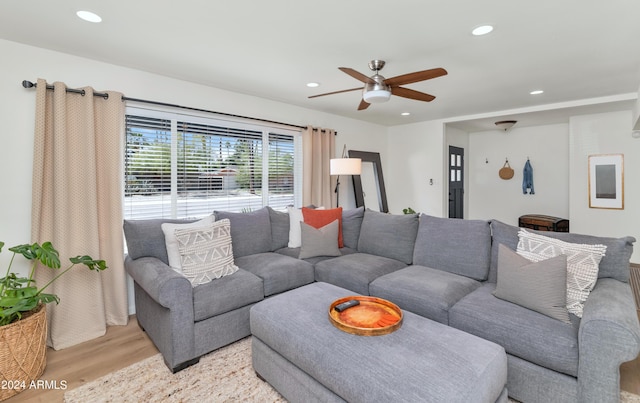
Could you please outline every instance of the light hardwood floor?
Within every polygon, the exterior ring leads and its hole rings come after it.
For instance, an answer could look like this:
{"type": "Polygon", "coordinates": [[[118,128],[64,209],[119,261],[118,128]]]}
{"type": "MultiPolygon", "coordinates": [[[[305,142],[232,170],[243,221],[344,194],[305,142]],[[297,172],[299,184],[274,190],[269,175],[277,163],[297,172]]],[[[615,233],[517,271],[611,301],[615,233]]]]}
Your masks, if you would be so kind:
{"type": "MultiPolygon", "coordinates": [[[[81,344],[67,349],[56,351],[49,349],[47,357],[47,366],[41,379],[49,381],[66,381],[68,391],[109,373],[125,367],[158,353],[158,351],[144,332],[138,326],[135,316],[131,316],[128,326],[119,326],[109,327],[105,336],[81,344]]],[[[34,389],[25,391],[5,401],[7,403],[49,403],[62,402],[65,390],[34,389]]],[[[635,360],[621,365],[621,389],[640,395],[640,356],[635,360]]]]}

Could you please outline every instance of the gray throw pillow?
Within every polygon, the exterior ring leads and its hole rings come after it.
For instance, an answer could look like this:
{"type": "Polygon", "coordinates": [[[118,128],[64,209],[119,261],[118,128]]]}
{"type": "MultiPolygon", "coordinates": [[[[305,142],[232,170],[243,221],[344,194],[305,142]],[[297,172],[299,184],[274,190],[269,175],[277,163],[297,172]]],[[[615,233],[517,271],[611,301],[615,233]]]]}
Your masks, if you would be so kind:
{"type": "Polygon", "coordinates": [[[497,285],[493,295],[497,297],[569,324],[571,324],[566,306],[566,291],[567,259],[565,255],[561,255],[538,262],[532,262],[516,253],[505,245],[499,244],[498,249],[498,272],[497,285]]]}
{"type": "Polygon", "coordinates": [[[300,221],[301,233],[301,246],[299,255],[299,259],[303,259],[320,256],[342,256],[338,247],[338,241],[339,221],[335,220],[319,229],[300,221]]]}
{"type": "Polygon", "coordinates": [[[519,242],[517,248],[517,253],[530,261],[537,262],[560,255],[565,255],[567,262],[566,287],[566,299],[567,309],[581,319],[585,303],[598,278],[599,265],[607,249],[606,245],[575,244],[520,229],[519,234],[519,242]]]}

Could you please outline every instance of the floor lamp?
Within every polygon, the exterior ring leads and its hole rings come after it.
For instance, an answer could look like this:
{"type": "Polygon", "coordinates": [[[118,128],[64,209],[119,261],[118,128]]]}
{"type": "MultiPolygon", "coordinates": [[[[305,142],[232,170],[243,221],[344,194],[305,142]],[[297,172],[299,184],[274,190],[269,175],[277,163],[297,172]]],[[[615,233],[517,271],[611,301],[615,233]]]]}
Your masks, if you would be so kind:
{"type": "Polygon", "coordinates": [[[348,158],[346,154],[346,144],[343,149],[342,157],[338,158],[330,159],[330,175],[336,175],[337,179],[335,191],[337,203],[337,208],[339,205],[339,189],[340,183],[339,179],[340,175],[360,175],[362,167],[361,158],[348,158]]]}

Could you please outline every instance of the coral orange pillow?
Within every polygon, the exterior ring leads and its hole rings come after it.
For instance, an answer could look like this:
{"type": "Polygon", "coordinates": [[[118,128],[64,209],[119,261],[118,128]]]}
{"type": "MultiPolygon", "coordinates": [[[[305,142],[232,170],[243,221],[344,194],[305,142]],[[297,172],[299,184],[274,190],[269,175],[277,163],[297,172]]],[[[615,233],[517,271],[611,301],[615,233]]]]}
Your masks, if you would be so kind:
{"type": "Polygon", "coordinates": [[[342,207],[331,209],[322,210],[303,207],[302,212],[305,223],[313,227],[318,229],[336,220],[339,222],[338,235],[338,244],[339,248],[343,248],[342,221],[342,207]]]}

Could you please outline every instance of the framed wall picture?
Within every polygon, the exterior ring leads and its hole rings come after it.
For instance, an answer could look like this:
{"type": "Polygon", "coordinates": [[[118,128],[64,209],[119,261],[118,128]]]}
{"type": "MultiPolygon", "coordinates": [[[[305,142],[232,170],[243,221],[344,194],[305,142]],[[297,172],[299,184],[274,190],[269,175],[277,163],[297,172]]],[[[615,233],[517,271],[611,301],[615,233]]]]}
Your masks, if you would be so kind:
{"type": "Polygon", "coordinates": [[[589,173],[589,208],[618,209],[624,209],[624,183],[623,154],[604,154],[600,155],[591,155],[588,157],[589,173]]]}

